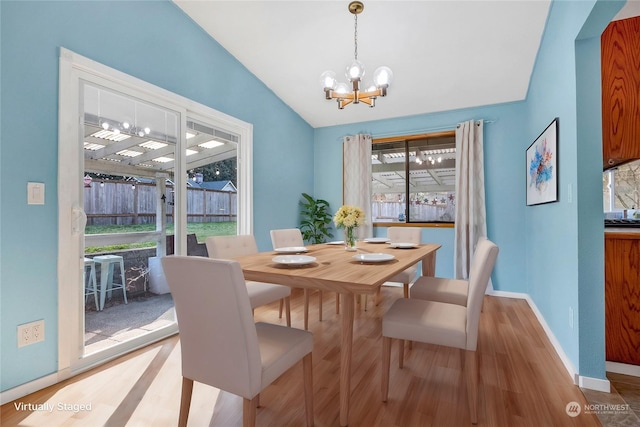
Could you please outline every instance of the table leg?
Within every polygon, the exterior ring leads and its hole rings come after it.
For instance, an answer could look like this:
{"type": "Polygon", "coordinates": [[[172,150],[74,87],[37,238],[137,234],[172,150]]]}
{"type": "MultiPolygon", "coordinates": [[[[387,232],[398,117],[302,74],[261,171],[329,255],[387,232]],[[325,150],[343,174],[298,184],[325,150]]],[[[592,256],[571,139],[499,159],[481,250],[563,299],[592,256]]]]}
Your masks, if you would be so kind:
{"type": "Polygon", "coordinates": [[[431,277],[435,276],[436,258],[436,250],[427,255],[424,259],[423,257],[421,264],[422,264],[422,276],[431,276],[431,277]]]}
{"type": "Polygon", "coordinates": [[[351,370],[354,318],[354,294],[342,294],[342,323],[340,381],[340,426],[348,426],[350,394],[351,370]]]}

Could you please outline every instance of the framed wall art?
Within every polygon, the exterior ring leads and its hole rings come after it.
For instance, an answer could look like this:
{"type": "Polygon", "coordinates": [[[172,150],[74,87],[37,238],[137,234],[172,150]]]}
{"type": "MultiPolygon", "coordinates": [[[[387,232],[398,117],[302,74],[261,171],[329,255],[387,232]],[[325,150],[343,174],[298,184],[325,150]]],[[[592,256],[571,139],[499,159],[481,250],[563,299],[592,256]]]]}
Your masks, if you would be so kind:
{"type": "Polygon", "coordinates": [[[526,202],[528,206],[554,202],[558,201],[558,118],[555,118],[533,142],[526,150],[526,202]]]}

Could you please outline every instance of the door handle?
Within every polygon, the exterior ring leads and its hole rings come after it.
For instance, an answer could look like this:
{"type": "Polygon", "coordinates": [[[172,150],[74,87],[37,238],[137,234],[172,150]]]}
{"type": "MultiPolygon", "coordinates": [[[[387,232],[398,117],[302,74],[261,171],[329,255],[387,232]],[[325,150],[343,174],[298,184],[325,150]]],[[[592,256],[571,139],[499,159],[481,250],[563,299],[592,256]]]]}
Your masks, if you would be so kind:
{"type": "Polygon", "coordinates": [[[78,206],[74,206],[72,209],[72,235],[77,236],[84,232],[87,220],[87,217],[83,209],[78,206]]]}

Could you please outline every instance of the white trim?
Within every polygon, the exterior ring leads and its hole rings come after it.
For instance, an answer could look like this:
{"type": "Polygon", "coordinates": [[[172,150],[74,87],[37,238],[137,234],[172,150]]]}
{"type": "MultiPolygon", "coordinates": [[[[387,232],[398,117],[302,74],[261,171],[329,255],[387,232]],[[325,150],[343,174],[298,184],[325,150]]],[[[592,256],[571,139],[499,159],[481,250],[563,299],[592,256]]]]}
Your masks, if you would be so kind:
{"type": "MultiPolygon", "coordinates": [[[[169,336],[177,331],[177,327],[164,328],[118,345],[99,354],[91,354],[77,358],[82,354],[84,326],[80,291],[84,267],[83,254],[84,241],[83,224],[84,212],[78,204],[82,194],[83,151],[82,146],[83,100],[82,89],[84,82],[101,85],[108,89],[121,92],[125,89],[127,93],[141,99],[146,99],[179,115],[180,119],[180,137],[176,149],[175,175],[177,185],[183,185],[186,178],[186,163],[183,148],[186,144],[185,133],[187,117],[195,117],[207,124],[239,136],[238,147],[238,233],[251,234],[253,227],[252,160],[253,128],[250,124],[77,54],[65,48],[60,48],[59,61],[59,72],[58,201],[58,372],[50,378],[57,382],[158,339],[169,336]]],[[[175,254],[186,254],[186,233],[177,231],[186,228],[186,193],[181,191],[176,202],[176,209],[182,214],[175,218],[176,231],[180,237],[175,244],[175,254]]]]}
{"type": "Polygon", "coordinates": [[[543,316],[529,295],[527,293],[525,299],[533,311],[555,350],[562,362],[575,385],[578,385],[579,379],[579,375],[575,367],[557,339],[551,330],[543,316]]]}
{"type": "Polygon", "coordinates": [[[568,356],[567,356],[559,342],[551,330],[543,316],[531,298],[528,294],[493,290],[493,291],[486,293],[489,295],[501,297],[520,299],[526,300],[551,343],[566,369],[572,380],[577,385],[578,383],[578,373],[568,356]]]}
{"type": "Polygon", "coordinates": [[[633,376],[640,377],[640,366],[621,363],[618,362],[606,361],[606,371],[621,374],[633,376]]]}
{"type": "Polygon", "coordinates": [[[55,384],[69,378],[68,372],[61,371],[56,373],[48,375],[4,391],[0,393],[0,405],[2,405],[30,394],[55,384]]]}
{"type": "MultiPolygon", "coordinates": [[[[74,376],[87,371],[107,362],[122,356],[121,352],[111,351],[107,358],[101,357],[100,360],[95,360],[91,363],[84,364],[81,369],[74,371],[69,369],[65,369],[4,391],[0,393],[0,406],[7,403],[61,382],[74,376]]],[[[149,335],[153,341],[136,342],[132,339],[117,349],[121,351],[123,346],[127,346],[127,352],[139,349],[178,333],[177,324],[173,324],[161,330],[152,332],[149,335]]],[[[85,359],[91,359],[90,355],[85,359]]]]}
{"type": "Polygon", "coordinates": [[[487,292],[487,295],[510,298],[525,299],[531,308],[544,331],[562,362],[575,385],[579,385],[580,387],[603,392],[610,392],[610,383],[608,380],[589,377],[579,375],[573,364],[554,335],[543,316],[529,295],[524,293],[519,293],[493,290],[487,292]]]}
{"type": "Polygon", "coordinates": [[[611,389],[611,385],[609,380],[606,380],[589,377],[579,376],[579,381],[578,385],[582,388],[608,393],[610,393],[611,389]]]}
{"type": "Polygon", "coordinates": [[[529,298],[528,294],[522,293],[513,292],[496,290],[491,289],[487,289],[485,293],[487,295],[506,298],[521,299],[525,299],[525,300],[529,298]]]}

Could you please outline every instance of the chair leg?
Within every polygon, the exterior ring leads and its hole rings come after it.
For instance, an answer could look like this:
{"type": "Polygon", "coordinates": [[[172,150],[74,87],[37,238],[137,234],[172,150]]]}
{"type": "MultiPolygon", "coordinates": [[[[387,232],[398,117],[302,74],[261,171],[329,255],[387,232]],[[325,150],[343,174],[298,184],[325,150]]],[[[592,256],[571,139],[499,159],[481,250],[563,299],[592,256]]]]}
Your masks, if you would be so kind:
{"type": "Polygon", "coordinates": [[[337,291],[336,294],[336,314],[340,314],[340,295],[337,291]]]}
{"type": "Polygon", "coordinates": [[[284,299],[281,299],[279,303],[279,317],[281,320],[283,313],[284,299]]]}
{"type": "Polygon", "coordinates": [[[364,311],[367,311],[368,295],[364,295],[364,311]]]}
{"type": "Polygon", "coordinates": [[[318,300],[319,314],[319,321],[322,321],[323,307],[322,308],[323,300],[323,293],[322,291],[318,291],[318,295],[319,301],[318,300]]]}
{"type": "Polygon", "coordinates": [[[291,320],[290,301],[290,297],[285,297],[287,298],[284,298],[285,311],[286,321],[288,327],[291,327],[291,320]]]}
{"type": "Polygon", "coordinates": [[[304,330],[308,330],[308,323],[309,303],[309,290],[305,288],[304,291],[304,330]]]}
{"type": "MultiPolygon", "coordinates": [[[[404,283],[403,285],[404,293],[404,298],[409,298],[409,285],[408,283],[404,283]]],[[[413,341],[409,340],[408,343],[408,344],[410,351],[413,347],[413,341]]],[[[401,362],[400,362],[401,364],[403,363],[401,362]]]]}
{"type": "Polygon", "coordinates": [[[381,393],[382,401],[386,402],[388,398],[388,394],[390,369],[390,358],[392,339],[389,337],[383,337],[382,363],[381,382],[381,393]]]}
{"type": "Polygon", "coordinates": [[[314,424],[313,395],[313,386],[312,363],[312,353],[308,353],[303,359],[303,380],[304,384],[305,404],[306,423],[307,427],[312,427],[314,424]]]}
{"type": "Polygon", "coordinates": [[[399,345],[398,349],[399,351],[398,355],[399,361],[399,368],[402,369],[403,369],[404,348],[405,343],[404,340],[399,340],[399,345]]]}
{"type": "Polygon", "coordinates": [[[180,407],[178,426],[181,427],[187,427],[187,422],[191,399],[193,387],[193,380],[185,377],[183,377],[182,386],[182,391],[180,407]]]}
{"type": "Polygon", "coordinates": [[[252,399],[243,398],[243,427],[255,427],[256,422],[257,402],[258,398],[259,400],[259,395],[258,395],[252,399]]]}
{"type": "Polygon", "coordinates": [[[472,424],[477,424],[478,420],[477,413],[478,391],[478,377],[477,356],[476,351],[463,350],[465,354],[464,357],[465,362],[464,366],[466,382],[467,393],[469,406],[470,416],[472,424]]]}

